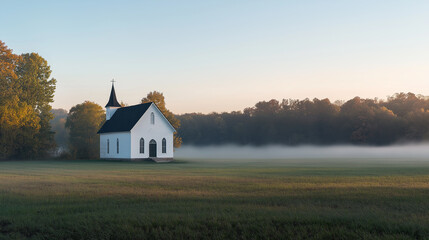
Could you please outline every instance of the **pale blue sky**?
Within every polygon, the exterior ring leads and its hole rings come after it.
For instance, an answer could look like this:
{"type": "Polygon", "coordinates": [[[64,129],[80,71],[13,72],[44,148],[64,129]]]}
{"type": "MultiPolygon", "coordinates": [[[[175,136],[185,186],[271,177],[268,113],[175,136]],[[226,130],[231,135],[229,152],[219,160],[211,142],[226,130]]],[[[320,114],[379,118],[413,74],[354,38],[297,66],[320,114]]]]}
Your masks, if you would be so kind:
{"type": "Polygon", "coordinates": [[[115,78],[118,99],[130,104],[135,104],[150,91],[157,90],[164,93],[168,107],[175,113],[243,110],[261,100],[289,98],[312,98],[349,99],[355,96],[384,98],[396,92],[414,92],[429,96],[429,1],[229,1],[3,1],[0,13],[0,39],[17,53],[37,52],[48,61],[58,82],[53,108],[68,108],[85,100],[95,101],[104,107],[108,99],[111,78],[115,78]]]}

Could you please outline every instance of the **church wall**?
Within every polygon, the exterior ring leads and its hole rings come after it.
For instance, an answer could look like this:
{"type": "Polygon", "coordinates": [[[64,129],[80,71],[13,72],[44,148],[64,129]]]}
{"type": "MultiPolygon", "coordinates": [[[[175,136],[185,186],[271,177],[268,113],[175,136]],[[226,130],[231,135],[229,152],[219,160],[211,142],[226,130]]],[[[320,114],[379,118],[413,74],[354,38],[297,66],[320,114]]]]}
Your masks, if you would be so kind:
{"type": "Polygon", "coordinates": [[[110,158],[127,159],[131,158],[130,148],[131,140],[131,136],[130,132],[122,132],[120,133],[108,133],[100,134],[100,158],[105,158],[109,159],[110,158]],[[107,139],[109,139],[109,153],[107,153],[107,139]],[[119,141],[119,153],[117,153],[117,138],[119,141]]]}
{"type": "Polygon", "coordinates": [[[144,115],[141,118],[133,128],[131,131],[131,158],[137,159],[140,158],[149,158],[149,142],[153,139],[157,142],[157,158],[173,158],[174,154],[173,149],[173,131],[169,124],[157,108],[153,105],[151,105],[144,115]],[[162,153],[162,138],[166,138],[167,146],[166,153],[162,153]],[[143,136],[144,142],[144,153],[140,153],[140,140],[143,136]],[[155,115],[155,124],[151,124],[151,115],[152,111],[155,115]]]}

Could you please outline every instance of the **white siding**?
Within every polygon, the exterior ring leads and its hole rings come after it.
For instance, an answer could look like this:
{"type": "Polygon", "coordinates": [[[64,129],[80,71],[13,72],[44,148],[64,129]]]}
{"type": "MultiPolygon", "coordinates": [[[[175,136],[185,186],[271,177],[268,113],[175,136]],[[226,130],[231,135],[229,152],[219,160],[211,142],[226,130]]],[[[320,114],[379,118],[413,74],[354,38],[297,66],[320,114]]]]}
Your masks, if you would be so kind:
{"type": "Polygon", "coordinates": [[[154,104],[152,104],[145,113],[136,124],[131,131],[131,158],[135,159],[142,158],[149,158],[149,143],[153,138],[157,144],[157,158],[173,158],[174,154],[173,149],[173,135],[174,131],[168,122],[154,104]],[[165,138],[167,143],[167,149],[166,153],[162,153],[162,139],[165,138]],[[144,153],[140,154],[140,140],[143,136],[145,146],[144,149],[144,153]],[[155,124],[151,124],[151,113],[153,112],[155,116],[155,124]]]}
{"type": "Polygon", "coordinates": [[[116,133],[108,133],[100,134],[100,158],[105,158],[110,159],[108,158],[117,159],[127,159],[131,158],[130,147],[131,149],[131,136],[130,132],[120,132],[116,133]],[[107,139],[109,139],[110,146],[109,151],[109,153],[107,153],[107,139]],[[117,153],[117,138],[119,141],[119,153],[117,153]]]}

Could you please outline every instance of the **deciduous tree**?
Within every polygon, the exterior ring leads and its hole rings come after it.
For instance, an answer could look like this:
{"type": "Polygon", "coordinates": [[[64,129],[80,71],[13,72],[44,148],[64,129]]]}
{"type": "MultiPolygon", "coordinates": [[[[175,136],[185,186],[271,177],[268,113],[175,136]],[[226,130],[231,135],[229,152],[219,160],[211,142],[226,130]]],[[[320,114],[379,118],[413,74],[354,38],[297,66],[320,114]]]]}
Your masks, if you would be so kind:
{"type": "Polygon", "coordinates": [[[51,72],[50,67],[45,59],[36,53],[29,53],[21,55],[21,60],[17,66],[16,71],[18,77],[17,80],[17,86],[19,86],[20,97],[20,101],[25,102],[34,109],[40,120],[40,127],[35,136],[33,143],[35,151],[31,154],[35,156],[46,156],[48,152],[55,147],[54,133],[51,129],[50,122],[53,118],[51,103],[53,102],[54,93],[56,88],[56,79],[50,78],[51,72]]]}
{"type": "Polygon", "coordinates": [[[0,149],[0,158],[23,158],[44,156],[54,147],[53,134],[50,130],[49,120],[53,117],[49,112],[51,108],[50,103],[53,102],[53,96],[55,89],[55,79],[49,79],[51,71],[46,61],[37,54],[33,53],[29,54],[24,54],[20,56],[13,54],[11,49],[8,49],[4,42],[0,41],[0,149]]]}
{"type": "Polygon", "coordinates": [[[99,158],[99,137],[97,132],[105,120],[105,113],[103,108],[97,104],[86,100],[84,103],[75,105],[70,109],[66,123],[66,126],[69,130],[69,146],[70,152],[74,157],[82,159],[95,158],[99,158]]]}

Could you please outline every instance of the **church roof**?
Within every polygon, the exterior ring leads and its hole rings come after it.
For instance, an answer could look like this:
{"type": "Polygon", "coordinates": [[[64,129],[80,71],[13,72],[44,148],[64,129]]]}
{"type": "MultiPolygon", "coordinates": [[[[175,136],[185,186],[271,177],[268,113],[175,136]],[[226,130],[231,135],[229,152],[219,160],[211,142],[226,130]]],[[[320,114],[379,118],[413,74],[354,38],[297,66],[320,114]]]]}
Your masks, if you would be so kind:
{"type": "Polygon", "coordinates": [[[121,107],[121,106],[118,102],[116,96],[114,86],[112,82],[112,87],[109,100],[105,107],[121,107]]]}
{"type": "Polygon", "coordinates": [[[98,132],[98,134],[102,133],[117,132],[121,132],[130,131],[147,110],[151,106],[152,102],[147,102],[149,103],[145,103],[126,107],[118,108],[110,119],[106,121],[98,132]]]}

